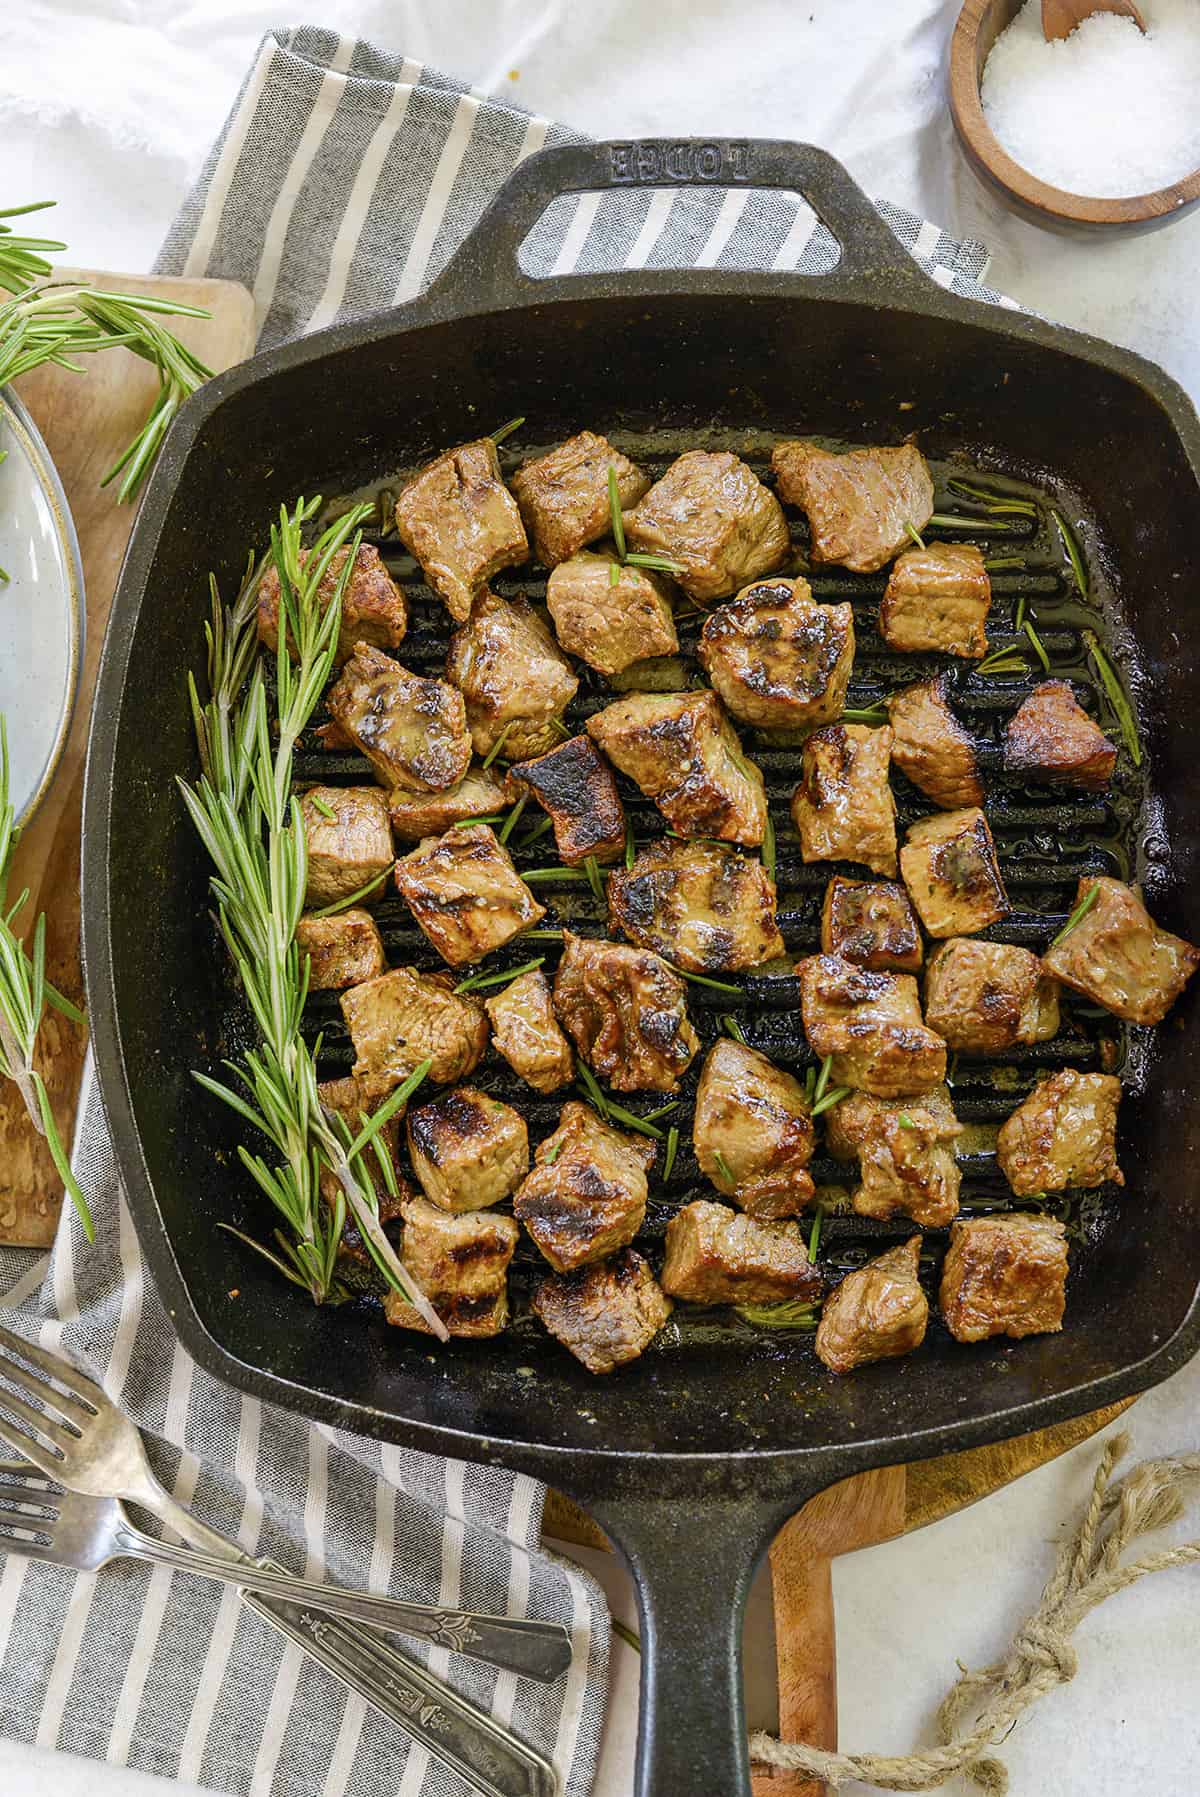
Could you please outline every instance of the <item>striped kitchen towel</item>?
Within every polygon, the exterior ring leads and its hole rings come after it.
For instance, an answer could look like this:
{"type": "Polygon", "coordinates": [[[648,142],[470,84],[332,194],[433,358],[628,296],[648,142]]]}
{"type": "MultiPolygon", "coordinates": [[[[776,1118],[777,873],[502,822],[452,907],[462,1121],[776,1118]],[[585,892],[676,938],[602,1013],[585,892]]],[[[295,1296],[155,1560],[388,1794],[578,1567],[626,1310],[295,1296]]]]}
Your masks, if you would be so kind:
{"type": "MultiPolygon", "coordinates": [[[[565,1620],[574,1632],[574,1667],[554,1688],[535,1687],[432,1648],[430,1666],[556,1761],[565,1797],[584,1797],[594,1779],[607,1682],[608,1618],[596,1584],[539,1545],[543,1489],[530,1479],[397,1449],[308,1423],[219,1386],[185,1355],[148,1277],[125,1205],[89,1063],[75,1161],[98,1227],[89,1248],[68,1205],[49,1263],[0,1250],[0,1305],[16,1327],[83,1362],[145,1430],[158,1473],[179,1499],[248,1549],[317,1575],[446,1605],[565,1620]]],[[[159,257],[159,271],[232,277],[253,290],[264,345],[410,297],[437,274],[518,161],[545,145],[579,140],[576,134],[371,46],[307,27],[266,37],[227,124],[159,257]]],[[[465,1788],[220,1590],[203,1581],[126,1564],[90,1577],[0,1556],[0,1734],[254,1797],[463,1797],[465,1788]]],[[[618,266],[766,267],[817,272],[836,263],[837,245],[803,202],[787,194],[685,190],[568,198],[553,204],[531,234],[523,255],[531,273],[618,266]]],[[[879,211],[904,245],[947,287],[985,299],[986,250],[881,201],[879,211]]]]}

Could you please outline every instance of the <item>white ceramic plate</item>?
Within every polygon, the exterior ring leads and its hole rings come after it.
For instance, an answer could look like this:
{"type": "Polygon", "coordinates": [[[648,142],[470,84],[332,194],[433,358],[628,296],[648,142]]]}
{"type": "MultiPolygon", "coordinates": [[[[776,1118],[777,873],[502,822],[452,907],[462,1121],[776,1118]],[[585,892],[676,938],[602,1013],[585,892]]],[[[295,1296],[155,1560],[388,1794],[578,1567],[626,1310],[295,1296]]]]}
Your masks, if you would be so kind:
{"type": "Polygon", "coordinates": [[[6,720],[10,762],[11,796],[18,822],[28,818],[48,788],[64,746],[79,683],[84,637],[83,577],[76,536],[61,484],[42,440],[27,411],[9,390],[0,391],[0,450],[8,453],[0,465],[0,565],[10,578],[0,585],[0,711],[6,720]]]}

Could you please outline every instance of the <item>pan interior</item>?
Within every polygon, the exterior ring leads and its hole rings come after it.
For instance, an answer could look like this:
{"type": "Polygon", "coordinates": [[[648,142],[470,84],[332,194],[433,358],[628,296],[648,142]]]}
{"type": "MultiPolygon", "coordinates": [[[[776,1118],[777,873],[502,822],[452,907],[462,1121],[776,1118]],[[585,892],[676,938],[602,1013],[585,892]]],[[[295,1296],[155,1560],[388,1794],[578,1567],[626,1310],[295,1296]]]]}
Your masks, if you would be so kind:
{"type": "MultiPolygon", "coordinates": [[[[613,1451],[718,1452],[844,1444],[886,1434],[968,1425],[985,1414],[1056,1398],[1082,1409],[1099,1384],[1143,1361],[1181,1325],[1196,1295],[1200,1233],[1181,1170],[1197,1134],[1187,1097],[1194,1067],[1186,1000],[1157,1042],[1071,1002],[1058,1040],[998,1066],[960,1059],[953,1096],[967,1125],[964,1211],[1003,1204],[988,1133],[1045,1068],[1119,1063],[1129,1088],[1120,1144],[1129,1184],[1070,1205],[1074,1268],[1062,1336],[961,1348],[936,1325],[918,1355],[837,1381],[816,1363],[809,1335],[757,1332],[726,1312],[690,1313],[635,1368],[595,1381],[527,1319],[495,1342],[444,1347],[385,1325],[371,1302],[317,1312],[214,1227],[222,1219],[259,1234],[270,1226],[237,1170],[230,1120],[189,1078],[240,1040],[244,1026],[204,912],[205,866],[174,795],[173,776],[195,766],[182,687],[187,667],[199,665],[208,568],[231,590],[277,506],[302,491],[346,492],[524,412],[521,455],[589,426],[657,469],[682,447],[732,447],[760,468],[778,435],[893,442],[915,430],[939,477],[939,511],[957,505],[943,485],[950,472],[1033,488],[1078,523],[1093,580],[1084,603],[1049,515],[1005,534],[957,532],[993,554],[1019,553],[1029,572],[995,571],[991,635],[1003,642],[1023,595],[1057,675],[1075,681],[1112,734],[1117,725],[1084,652],[1080,629],[1097,627],[1138,698],[1148,761],[1104,798],[1061,799],[998,774],[997,730],[1041,672],[1031,651],[1027,680],[956,673],[955,706],[983,738],[991,818],[1015,912],[993,935],[1039,948],[1069,910],[1078,873],[1107,871],[1144,881],[1151,909],[1169,926],[1195,938],[1196,779],[1185,720],[1196,699],[1177,645],[1188,626],[1185,570],[1197,520],[1196,481],[1156,399],[1128,378],[1068,355],[960,323],[856,306],[688,296],[580,301],[369,339],[315,361],[305,354],[229,394],[206,420],[176,484],[144,583],[117,732],[108,863],[116,1015],[146,1176],[197,1322],[251,1385],[260,1372],[296,1388],[306,1406],[388,1434],[424,1424],[499,1440],[613,1451]]],[[[804,868],[787,816],[799,747],[747,729],[742,739],[767,776],[777,834],[781,921],[790,954],[811,951],[828,866],[804,868]]],[[[793,1069],[809,1062],[789,976],[742,976],[743,1000],[692,986],[689,1008],[707,1046],[732,1011],[749,1041],[793,1069]]],[[[832,572],[813,578],[817,597],[853,601],[859,646],[849,704],[859,706],[934,670],[933,660],[887,652],[873,622],[883,579],[832,572]]],[[[447,626],[392,540],[381,542],[411,600],[405,665],[433,669],[444,655],[447,626]]],[[[908,1232],[832,1213],[822,1229],[822,1261],[834,1272],[908,1232]]],[[[678,1203],[710,1193],[694,1167],[686,1102],[676,1114],[682,1145],[669,1189],[653,1185],[648,1252],[678,1203]]],[[[378,911],[390,963],[437,964],[397,900],[378,911]]],[[[473,1080],[522,1106],[537,1140],[557,1114],[490,1058],[473,1080]]],[[[333,1004],[313,1002],[311,1024],[324,1030],[323,1073],[345,1068],[348,1048],[333,1004]]],[[[362,780],[364,764],[307,749],[297,770],[303,779],[362,780]]],[[[577,896],[547,899],[554,916],[600,934],[601,907],[577,896]]],[[[625,788],[639,842],[662,832],[656,812],[625,788]]],[[[663,685],[685,682],[699,618],[681,628],[685,665],[655,670],[663,685]]],[[[603,703],[609,688],[586,675],[569,723],[603,703]]],[[[931,807],[895,776],[900,826],[931,807]]],[[[835,1208],[846,1181],[829,1160],[813,1168],[835,1208]]],[[[541,581],[520,570],[496,589],[541,597],[541,581]]],[[[532,1254],[515,1268],[518,1311],[536,1270],[532,1254]]],[[[130,1189],[144,1229],[154,1222],[135,1167],[130,1189]]],[[[929,1277],[943,1245],[929,1232],[925,1268],[929,1277]]],[[[544,838],[517,865],[546,860],[544,838]]]]}

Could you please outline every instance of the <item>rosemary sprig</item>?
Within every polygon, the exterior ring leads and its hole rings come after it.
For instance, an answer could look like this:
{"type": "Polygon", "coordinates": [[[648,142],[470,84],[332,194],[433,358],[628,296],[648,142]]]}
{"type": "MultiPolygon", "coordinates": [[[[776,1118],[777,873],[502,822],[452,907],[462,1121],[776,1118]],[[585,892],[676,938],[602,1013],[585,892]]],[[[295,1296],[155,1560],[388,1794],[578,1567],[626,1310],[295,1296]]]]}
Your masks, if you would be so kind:
{"type": "Polygon", "coordinates": [[[678,1127],[673,1125],[668,1129],[666,1147],[661,1179],[664,1184],[669,1181],[674,1168],[675,1162],[677,1156],[680,1134],[678,1127]]]}
{"type": "Polygon", "coordinates": [[[1084,628],[1082,635],[1118,721],[1125,744],[1135,767],[1141,767],[1142,749],[1134,715],[1119,678],[1094,631],[1084,628]]]}
{"type": "Polygon", "coordinates": [[[1005,674],[1029,674],[1028,665],[1011,645],[994,651],[976,664],[973,671],[980,675],[1005,674]]]}
{"type": "Polygon", "coordinates": [[[521,975],[535,970],[544,964],[545,957],[541,956],[530,960],[516,967],[486,974],[482,973],[467,977],[456,985],[453,990],[457,994],[510,983],[521,975]]]}
{"type": "MultiPolygon", "coordinates": [[[[42,252],[57,253],[68,247],[62,242],[15,235],[11,226],[0,222],[0,288],[14,295],[25,290],[37,280],[50,274],[53,267],[42,252]]],[[[0,220],[24,216],[53,207],[54,201],[33,203],[0,211],[0,220]]]]}
{"type": "Polygon", "coordinates": [[[1088,595],[1088,586],[1086,569],[1074,533],[1059,510],[1051,508],[1051,516],[1057,528],[1066,550],[1079,596],[1086,599],[1088,595]]]}
{"type": "Polygon", "coordinates": [[[819,1324],[820,1307],[794,1300],[772,1305],[743,1305],[734,1307],[737,1315],[754,1327],[809,1331],[815,1330],[819,1324]]]}
{"type": "Polygon", "coordinates": [[[1002,517],[989,514],[986,518],[970,517],[957,514],[935,513],[928,520],[927,527],[943,530],[958,530],[974,532],[983,535],[1012,533],[1017,527],[1015,523],[1004,521],[1002,517]]]}
{"type": "Polygon", "coordinates": [[[1097,880],[1073,909],[1063,926],[1051,940],[1050,947],[1057,946],[1075,929],[1096,903],[1100,894],[1099,882],[1097,880]]]}
{"type": "Polygon", "coordinates": [[[12,926],[29,897],[27,889],[9,906],[6,886],[19,833],[10,791],[10,769],[5,721],[0,713],[0,1079],[11,1079],[18,1088],[35,1129],[43,1136],[65,1190],[74,1205],[88,1240],[94,1240],[94,1226],[87,1202],[73,1174],[56,1123],[47,1088],[35,1061],[36,1046],[47,1003],[77,1025],[86,1023],[83,1014],[45,978],[45,916],[39,913],[30,935],[31,953],[12,926]]]}

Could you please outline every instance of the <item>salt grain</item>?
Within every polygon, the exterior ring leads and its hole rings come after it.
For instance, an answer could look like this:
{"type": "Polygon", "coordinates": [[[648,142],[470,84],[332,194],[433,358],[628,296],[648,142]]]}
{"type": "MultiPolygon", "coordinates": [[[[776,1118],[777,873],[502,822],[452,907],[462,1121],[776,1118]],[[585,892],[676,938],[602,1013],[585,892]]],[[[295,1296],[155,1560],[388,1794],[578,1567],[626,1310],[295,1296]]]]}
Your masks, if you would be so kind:
{"type": "Polygon", "coordinates": [[[1041,0],[1028,0],[1014,21],[998,39],[986,63],[980,89],[984,111],[993,133],[1012,157],[1032,174],[1063,190],[1089,197],[1137,196],[1166,186],[1200,170],[1200,0],[1148,0],[1140,7],[1148,29],[1144,37],[1133,20],[1113,14],[1092,14],[1064,41],[1046,42],[1041,28],[1041,0]]]}

